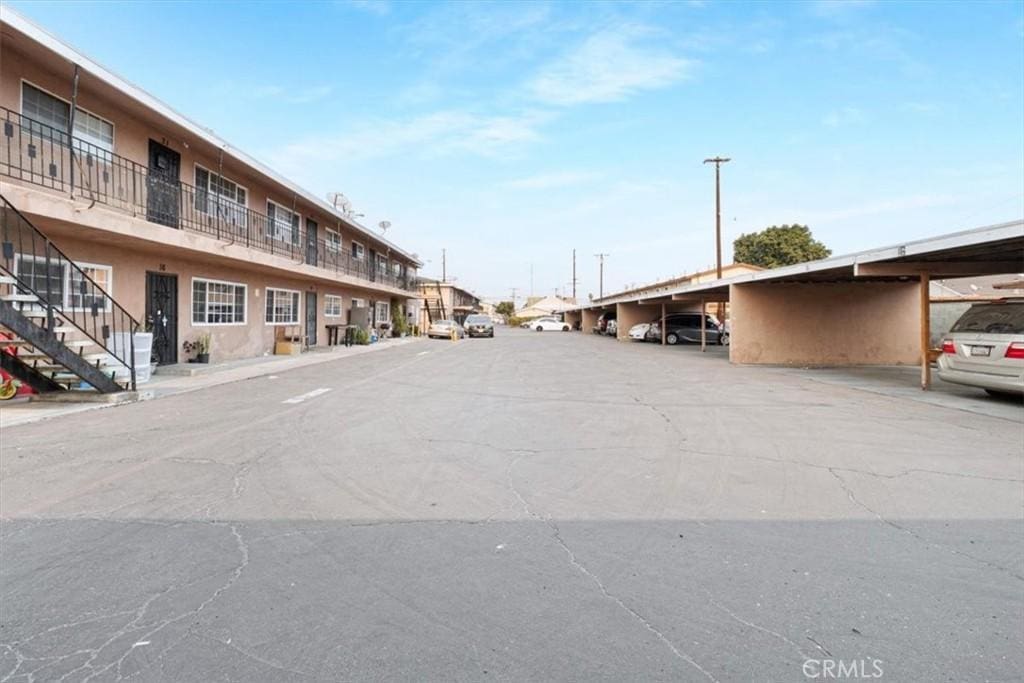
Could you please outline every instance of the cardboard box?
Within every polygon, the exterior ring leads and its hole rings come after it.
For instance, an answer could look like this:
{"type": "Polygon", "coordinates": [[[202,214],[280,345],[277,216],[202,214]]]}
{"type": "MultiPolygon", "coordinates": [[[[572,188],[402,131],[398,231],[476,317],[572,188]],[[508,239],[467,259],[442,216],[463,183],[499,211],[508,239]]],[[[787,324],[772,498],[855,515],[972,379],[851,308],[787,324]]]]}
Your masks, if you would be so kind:
{"type": "Polygon", "coordinates": [[[299,355],[302,351],[302,345],[300,342],[288,341],[277,341],[275,344],[275,355],[299,355]]]}

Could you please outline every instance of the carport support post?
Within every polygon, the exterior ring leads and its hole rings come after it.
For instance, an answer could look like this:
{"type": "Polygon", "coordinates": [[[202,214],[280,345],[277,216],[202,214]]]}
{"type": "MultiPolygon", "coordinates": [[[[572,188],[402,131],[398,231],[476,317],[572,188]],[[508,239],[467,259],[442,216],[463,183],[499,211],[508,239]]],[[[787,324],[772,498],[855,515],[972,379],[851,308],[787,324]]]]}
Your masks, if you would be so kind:
{"type": "Polygon", "coordinates": [[[706,316],[705,312],[706,308],[706,303],[704,298],[701,298],[700,306],[701,336],[701,352],[706,352],[706,316]]]}
{"type": "Polygon", "coordinates": [[[930,342],[930,278],[928,273],[923,271],[920,275],[920,336],[921,358],[921,387],[923,391],[929,389],[931,376],[929,358],[930,342]]]}
{"type": "Polygon", "coordinates": [[[661,304],[661,320],[660,324],[661,340],[661,344],[664,346],[666,343],[666,333],[665,324],[666,312],[666,308],[665,304],[661,304]]]}

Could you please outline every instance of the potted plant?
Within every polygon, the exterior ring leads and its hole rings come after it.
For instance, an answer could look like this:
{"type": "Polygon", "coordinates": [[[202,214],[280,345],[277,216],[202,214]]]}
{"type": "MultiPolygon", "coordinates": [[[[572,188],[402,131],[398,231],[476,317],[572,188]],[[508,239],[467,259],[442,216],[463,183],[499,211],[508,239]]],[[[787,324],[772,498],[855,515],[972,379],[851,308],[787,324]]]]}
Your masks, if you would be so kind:
{"type": "Polygon", "coordinates": [[[209,354],[211,343],[211,335],[208,333],[203,333],[197,337],[196,341],[185,341],[182,346],[186,353],[196,352],[196,357],[188,362],[202,363],[204,364],[209,363],[209,354]]]}

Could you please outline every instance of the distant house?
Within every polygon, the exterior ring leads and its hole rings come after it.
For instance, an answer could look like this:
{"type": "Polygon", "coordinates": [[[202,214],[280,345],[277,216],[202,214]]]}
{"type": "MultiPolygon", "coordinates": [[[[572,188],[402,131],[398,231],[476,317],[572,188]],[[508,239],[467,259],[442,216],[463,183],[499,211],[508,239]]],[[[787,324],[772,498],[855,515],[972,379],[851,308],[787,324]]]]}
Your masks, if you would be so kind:
{"type": "Polygon", "coordinates": [[[526,319],[531,319],[551,315],[557,315],[562,313],[567,310],[572,310],[578,307],[574,300],[552,296],[539,298],[533,298],[528,301],[526,306],[516,312],[516,317],[526,319]]]}

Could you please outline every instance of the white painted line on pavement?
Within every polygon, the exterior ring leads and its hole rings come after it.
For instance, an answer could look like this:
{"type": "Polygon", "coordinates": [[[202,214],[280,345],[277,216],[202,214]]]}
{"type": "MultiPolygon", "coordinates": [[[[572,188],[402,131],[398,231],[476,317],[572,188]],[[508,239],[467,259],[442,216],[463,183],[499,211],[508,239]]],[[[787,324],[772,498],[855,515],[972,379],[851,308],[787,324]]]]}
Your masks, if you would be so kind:
{"type": "Polygon", "coordinates": [[[423,351],[416,354],[419,356],[421,356],[429,353],[429,351],[423,351]]]}
{"type": "Polygon", "coordinates": [[[319,388],[306,393],[283,401],[284,404],[295,404],[300,403],[311,398],[315,398],[332,390],[329,388],[319,388]]]}

